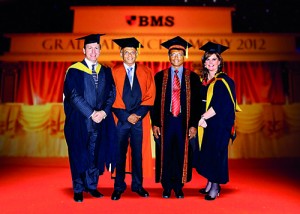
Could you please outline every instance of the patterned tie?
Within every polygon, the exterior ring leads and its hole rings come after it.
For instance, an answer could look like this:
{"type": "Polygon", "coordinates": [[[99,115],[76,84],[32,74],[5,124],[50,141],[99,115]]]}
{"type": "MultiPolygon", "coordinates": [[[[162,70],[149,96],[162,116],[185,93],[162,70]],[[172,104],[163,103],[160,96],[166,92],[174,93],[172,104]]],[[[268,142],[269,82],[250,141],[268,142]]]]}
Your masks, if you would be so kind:
{"type": "Polygon", "coordinates": [[[179,115],[180,111],[180,83],[178,75],[177,76],[178,70],[175,70],[175,73],[173,81],[172,92],[172,108],[171,110],[174,117],[177,117],[179,115]]]}
{"type": "Polygon", "coordinates": [[[98,83],[98,76],[95,70],[95,64],[93,64],[92,67],[92,75],[97,89],[98,83]]]}
{"type": "Polygon", "coordinates": [[[130,82],[131,87],[132,87],[133,77],[133,67],[128,67],[127,70],[127,75],[130,82]]]}

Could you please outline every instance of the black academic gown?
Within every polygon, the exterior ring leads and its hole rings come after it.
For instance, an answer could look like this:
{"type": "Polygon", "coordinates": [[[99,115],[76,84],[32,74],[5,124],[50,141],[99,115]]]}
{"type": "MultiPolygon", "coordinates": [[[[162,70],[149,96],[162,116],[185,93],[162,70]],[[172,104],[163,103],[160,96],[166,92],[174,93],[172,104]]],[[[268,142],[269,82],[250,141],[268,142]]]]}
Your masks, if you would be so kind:
{"type": "MultiPolygon", "coordinates": [[[[214,86],[212,99],[208,108],[212,107],[216,113],[216,115],[206,120],[207,126],[204,131],[202,142],[201,151],[196,150],[195,157],[196,155],[195,163],[198,173],[206,178],[210,181],[215,183],[224,184],[229,181],[228,160],[228,146],[230,138],[231,129],[234,123],[235,115],[235,110],[229,92],[225,85],[221,80],[217,80],[214,86]]],[[[233,80],[225,74],[220,74],[217,78],[224,78],[228,84],[231,90],[232,94],[234,100],[236,100],[235,87],[233,80]]],[[[201,100],[206,100],[207,94],[208,85],[202,85],[201,92],[201,100]]],[[[206,102],[202,102],[201,113],[202,115],[205,111],[206,102]]]]}
{"type": "Polygon", "coordinates": [[[98,76],[98,88],[96,88],[92,75],[83,71],[89,68],[88,67],[83,59],[80,70],[72,65],[67,72],[64,83],[64,108],[66,117],[64,131],[66,140],[68,147],[69,156],[72,178],[74,180],[80,178],[84,172],[88,169],[89,165],[88,136],[88,132],[96,132],[98,137],[97,137],[94,154],[95,165],[101,175],[104,171],[105,167],[111,164],[112,169],[115,165],[114,148],[116,143],[115,134],[115,125],[111,111],[111,107],[115,99],[115,87],[110,68],[102,66],[98,76]],[[92,121],[90,117],[94,110],[104,110],[108,116],[98,124],[92,121]]]}
{"type": "MultiPolygon", "coordinates": [[[[184,136],[186,140],[188,137],[188,128],[193,127],[198,128],[198,122],[201,116],[198,111],[200,103],[200,79],[198,75],[194,72],[190,72],[190,79],[189,83],[190,97],[189,101],[190,109],[187,108],[187,96],[186,79],[185,75],[188,70],[184,69],[181,82],[181,95],[180,93],[181,101],[181,115],[182,119],[181,130],[182,131],[181,136],[184,136]],[[186,117],[189,113],[189,118],[186,117]]],[[[168,115],[170,115],[171,93],[171,70],[170,67],[167,71],[168,75],[168,79],[167,83],[165,97],[162,93],[164,71],[160,71],[155,75],[156,91],[156,96],[154,106],[151,111],[151,120],[153,126],[157,126],[161,128],[162,132],[161,138],[166,142],[171,140],[164,136],[167,127],[162,124],[168,124],[168,115]],[[162,101],[164,104],[164,109],[162,106],[162,101]]],[[[189,142],[187,154],[184,150],[179,150],[181,163],[180,164],[180,170],[182,177],[182,184],[191,180],[192,174],[192,157],[193,149],[191,144],[189,142]],[[184,159],[184,155],[187,155],[187,173],[183,172],[184,159]]],[[[155,139],[156,143],[156,171],[155,182],[161,182],[162,170],[162,165],[167,165],[168,163],[161,159],[161,152],[164,149],[161,145],[161,141],[155,139]]],[[[185,142],[181,142],[180,144],[185,144],[185,142]]]]}

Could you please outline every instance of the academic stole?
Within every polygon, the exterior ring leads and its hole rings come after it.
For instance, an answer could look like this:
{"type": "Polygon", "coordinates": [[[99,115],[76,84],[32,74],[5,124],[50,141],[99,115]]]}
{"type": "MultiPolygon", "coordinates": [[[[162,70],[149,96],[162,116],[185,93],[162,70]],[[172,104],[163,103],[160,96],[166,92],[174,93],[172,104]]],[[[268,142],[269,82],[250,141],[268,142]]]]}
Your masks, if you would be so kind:
{"type": "MultiPolygon", "coordinates": [[[[213,89],[215,84],[217,80],[221,80],[225,85],[230,95],[232,102],[233,102],[234,110],[238,112],[242,111],[238,104],[237,105],[237,101],[233,99],[232,93],[228,84],[225,79],[221,78],[215,78],[216,79],[212,82],[210,84],[207,91],[206,112],[211,101],[213,94],[213,89]]],[[[204,132],[204,128],[200,126],[198,128],[198,136],[199,150],[201,150],[203,136],[204,132]]],[[[232,141],[234,140],[236,134],[235,131],[235,127],[234,124],[231,130],[231,136],[233,136],[234,137],[232,141]]],[[[217,77],[217,75],[215,76],[217,77]]]]}

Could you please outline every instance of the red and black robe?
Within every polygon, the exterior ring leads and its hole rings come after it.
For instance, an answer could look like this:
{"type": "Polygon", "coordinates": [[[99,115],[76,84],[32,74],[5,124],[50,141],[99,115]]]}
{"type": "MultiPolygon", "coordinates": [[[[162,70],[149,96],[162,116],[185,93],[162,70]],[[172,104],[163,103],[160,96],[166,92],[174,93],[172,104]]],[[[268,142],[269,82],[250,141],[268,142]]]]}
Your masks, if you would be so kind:
{"type": "MultiPolygon", "coordinates": [[[[201,116],[199,112],[200,100],[200,80],[199,76],[195,73],[191,71],[184,69],[181,82],[181,90],[180,94],[181,100],[181,113],[183,117],[182,124],[184,128],[183,130],[185,138],[183,155],[182,172],[182,183],[185,183],[191,180],[192,172],[192,153],[193,153],[191,144],[190,143],[188,135],[188,131],[190,127],[198,128],[198,122],[201,116]]],[[[153,109],[151,111],[151,115],[152,125],[156,126],[161,128],[161,134],[160,143],[156,145],[156,174],[155,181],[160,182],[161,180],[162,170],[164,162],[163,154],[164,144],[165,139],[164,136],[164,129],[165,115],[170,112],[171,96],[171,68],[158,72],[155,76],[156,92],[156,96],[153,109]]]]}

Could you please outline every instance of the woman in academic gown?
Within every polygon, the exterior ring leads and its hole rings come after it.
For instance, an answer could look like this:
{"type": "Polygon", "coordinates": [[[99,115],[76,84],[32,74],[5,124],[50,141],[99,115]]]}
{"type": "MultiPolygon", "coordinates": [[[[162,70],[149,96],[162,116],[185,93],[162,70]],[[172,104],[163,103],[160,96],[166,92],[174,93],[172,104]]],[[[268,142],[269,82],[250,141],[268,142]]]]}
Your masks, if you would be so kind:
{"type": "Polygon", "coordinates": [[[221,189],[220,184],[225,184],[229,181],[228,162],[228,146],[231,136],[235,118],[236,100],[235,86],[234,82],[227,74],[222,71],[223,65],[223,58],[221,57],[221,53],[229,48],[222,45],[210,42],[199,48],[205,51],[202,61],[203,65],[203,78],[201,90],[201,96],[202,106],[200,110],[202,115],[198,123],[199,127],[198,131],[199,141],[199,150],[195,152],[196,168],[200,175],[204,176],[208,180],[205,188],[200,189],[200,193],[205,194],[205,200],[214,200],[219,194],[221,189]]]}

